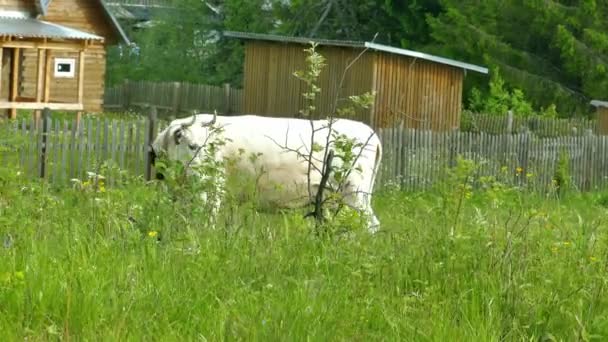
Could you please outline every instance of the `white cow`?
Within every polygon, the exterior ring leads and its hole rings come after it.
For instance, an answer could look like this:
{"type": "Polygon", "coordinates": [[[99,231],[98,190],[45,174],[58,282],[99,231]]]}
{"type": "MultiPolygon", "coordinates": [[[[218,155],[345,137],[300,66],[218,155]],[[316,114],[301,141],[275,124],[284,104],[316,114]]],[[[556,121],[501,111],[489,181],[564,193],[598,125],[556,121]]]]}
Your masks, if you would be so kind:
{"type": "MultiPolygon", "coordinates": [[[[309,162],[301,156],[308,156],[312,145],[311,136],[311,121],[304,119],[265,117],[253,115],[229,116],[218,116],[214,114],[198,114],[193,116],[174,120],[159,133],[152,145],[152,154],[157,155],[164,152],[169,158],[196,165],[201,163],[204,153],[210,153],[204,146],[219,137],[225,141],[224,145],[218,146],[213,157],[217,162],[233,157],[241,157],[235,165],[237,172],[257,176],[257,194],[264,203],[279,208],[298,208],[312,203],[309,193],[309,162]],[[258,155],[255,165],[248,156],[258,155]]],[[[381,162],[382,150],[379,137],[369,126],[361,122],[345,119],[334,120],[332,131],[355,139],[363,148],[354,147],[353,153],[357,156],[356,165],[357,170],[352,170],[343,183],[342,193],[345,203],[364,214],[368,221],[368,229],[375,233],[379,227],[379,222],[372,209],[371,202],[375,179],[381,162]]],[[[313,120],[315,133],[314,138],[313,166],[310,172],[310,182],[312,193],[316,194],[321,181],[325,148],[329,131],[329,120],[313,120]]],[[[332,163],[335,168],[342,164],[341,158],[335,157],[332,163]]],[[[225,180],[223,176],[214,180],[221,187],[225,180]]],[[[336,185],[336,180],[331,176],[327,185],[336,185]]],[[[220,202],[218,199],[214,205],[215,211],[219,210],[220,202]]]]}

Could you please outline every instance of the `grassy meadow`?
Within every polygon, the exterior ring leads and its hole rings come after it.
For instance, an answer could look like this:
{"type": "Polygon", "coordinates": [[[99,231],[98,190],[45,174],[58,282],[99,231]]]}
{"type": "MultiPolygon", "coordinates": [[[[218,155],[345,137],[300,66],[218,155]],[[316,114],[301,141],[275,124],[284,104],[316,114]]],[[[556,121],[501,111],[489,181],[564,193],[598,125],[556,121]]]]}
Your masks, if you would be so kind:
{"type": "MultiPolygon", "coordinates": [[[[607,194],[570,192],[541,194],[503,185],[498,178],[469,179],[470,164],[457,167],[444,183],[425,193],[406,193],[389,187],[378,191],[373,202],[382,225],[382,232],[372,236],[357,224],[357,218],[348,212],[319,230],[299,212],[259,212],[252,204],[227,200],[215,229],[208,228],[208,210],[198,205],[187,185],[127,178],[112,187],[85,180],[70,187],[58,187],[27,178],[14,167],[0,165],[0,336],[4,340],[96,339],[113,340],[260,340],[438,341],[605,340],[608,335],[608,305],[606,291],[608,256],[607,194]]],[[[506,176],[517,170],[503,170],[506,176]]]]}

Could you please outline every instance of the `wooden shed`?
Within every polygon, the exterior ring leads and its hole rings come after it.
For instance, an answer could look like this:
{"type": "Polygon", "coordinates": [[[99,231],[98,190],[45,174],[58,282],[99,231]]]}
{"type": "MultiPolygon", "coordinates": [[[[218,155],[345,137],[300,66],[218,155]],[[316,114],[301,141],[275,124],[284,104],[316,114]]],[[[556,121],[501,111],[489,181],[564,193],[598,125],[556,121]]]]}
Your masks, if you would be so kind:
{"type": "Polygon", "coordinates": [[[297,116],[305,101],[301,94],[305,91],[305,84],[292,75],[295,70],[304,70],[306,54],[304,49],[309,48],[312,41],[317,43],[317,51],[326,58],[326,65],[320,77],[321,94],[316,105],[321,116],[327,115],[335,105],[337,96],[339,105],[350,96],[376,91],[375,105],[369,110],[358,111],[355,118],[376,127],[390,127],[403,122],[405,127],[441,130],[459,127],[462,99],[463,82],[467,70],[487,74],[488,68],[414,51],[368,42],[330,40],[225,31],[224,36],[243,40],[245,48],[244,77],[244,112],[272,116],[297,116]],[[348,64],[352,64],[345,74],[348,64]]]}
{"type": "Polygon", "coordinates": [[[608,135],[608,101],[593,100],[591,103],[592,106],[596,107],[597,131],[599,135],[608,135]]]}
{"type": "Polygon", "coordinates": [[[125,43],[129,45],[129,40],[102,0],[0,0],[0,111],[8,110],[9,117],[14,118],[18,109],[28,109],[39,110],[45,107],[56,110],[101,112],[105,87],[106,49],[109,44],[125,43]]]}

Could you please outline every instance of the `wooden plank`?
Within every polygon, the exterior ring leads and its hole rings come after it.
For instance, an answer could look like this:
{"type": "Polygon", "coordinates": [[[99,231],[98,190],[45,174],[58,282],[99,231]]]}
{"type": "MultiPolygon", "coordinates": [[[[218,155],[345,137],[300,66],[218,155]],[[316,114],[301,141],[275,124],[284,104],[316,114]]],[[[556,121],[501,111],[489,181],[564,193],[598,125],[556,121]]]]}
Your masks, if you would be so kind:
{"type": "MultiPolygon", "coordinates": [[[[11,82],[10,95],[10,102],[15,102],[19,96],[20,62],[20,49],[16,47],[13,51],[12,62],[11,82]]],[[[13,119],[16,118],[16,108],[9,107],[10,111],[9,112],[9,119],[13,119]]]]}
{"type": "Polygon", "coordinates": [[[43,98],[44,86],[45,77],[44,72],[45,72],[44,55],[43,50],[38,50],[37,72],[36,95],[36,102],[41,103],[43,98]]]}
{"type": "MultiPolygon", "coordinates": [[[[47,107],[52,110],[66,110],[70,111],[75,110],[83,110],[84,108],[83,103],[56,103],[34,102],[18,102],[0,101],[0,109],[10,109],[14,110],[21,109],[28,109],[41,110],[47,107]]],[[[44,95],[48,97],[48,94],[44,95]]]]}
{"type": "Polygon", "coordinates": [[[70,179],[74,178],[78,178],[76,171],[76,157],[78,153],[78,145],[76,139],[78,129],[76,120],[70,120],[71,127],[69,145],[69,175],[70,179]]]}
{"type": "MultiPolygon", "coordinates": [[[[112,120],[111,139],[110,152],[111,150],[111,165],[115,167],[116,166],[118,165],[116,156],[117,144],[117,124],[116,120],[112,120]]],[[[115,185],[114,172],[109,180],[111,185],[115,185]]]]}
{"type": "Polygon", "coordinates": [[[119,144],[118,150],[121,170],[125,170],[126,169],[125,164],[125,157],[126,153],[125,144],[125,132],[126,134],[125,127],[125,121],[121,121],[120,123],[119,144]]]}
{"type": "Polygon", "coordinates": [[[83,165],[83,170],[86,175],[87,170],[88,171],[97,173],[97,166],[95,158],[93,151],[93,132],[92,119],[88,118],[86,121],[87,130],[86,131],[87,136],[86,141],[86,150],[85,157],[83,165]]]}
{"type": "Polygon", "coordinates": [[[67,43],[41,42],[19,41],[9,41],[7,42],[1,42],[0,46],[5,48],[26,49],[56,50],[61,51],[77,51],[83,48],[83,43],[67,43]]]}
{"type": "Polygon", "coordinates": [[[143,174],[143,169],[142,167],[143,163],[141,163],[141,158],[143,154],[142,148],[143,146],[141,138],[142,138],[141,133],[141,120],[137,120],[135,123],[135,139],[134,148],[135,146],[134,158],[135,166],[134,164],[135,175],[143,174]]]}
{"type": "MultiPolygon", "coordinates": [[[[45,62],[45,74],[44,91],[43,102],[47,104],[50,100],[50,91],[52,63],[52,55],[51,51],[46,51],[45,62]]],[[[50,107],[50,103],[46,105],[52,110],[57,109],[68,109],[66,108],[58,108],[50,107]]],[[[38,109],[36,108],[31,108],[27,107],[26,109],[38,109]]],[[[0,101],[0,109],[2,104],[0,101]]],[[[44,105],[41,107],[44,108],[44,105]]]]}
{"type": "MultiPolygon", "coordinates": [[[[25,142],[21,147],[20,150],[20,166],[25,170],[23,171],[27,173],[26,161],[29,155],[26,151],[29,144],[29,142],[27,138],[25,142]]],[[[27,132],[26,119],[22,119],[20,122],[20,126],[16,127],[21,130],[16,130],[13,134],[23,137],[27,136],[27,132]]],[[[1,55],[0,57],[0,62],[1,60],[1,55]]]]}
{"type": "Polygon", "coordinates": [[[106,117],[103,122],[103,138],[102,157],[104,161],[108,162],[109,156],[109,150],[108,152],[109,146],[109,127],[110,123],[108,119],[106,117]]]}
{"type": "Polygon", "coordinates": [[[37,128],[34,122],[32,122],[29,128],[30,137],[28,143],[29,147],[28,150],[30,157],[31,155],[29,167],[31,171],[31,176],[37,176],[38,174],[37,170],[38,162],[37,160],[39,155],[38,150],[37,128]]]}
{"type": "Polygon", "coordinates": [[[102,131],[103,129],[102,124],[102,120],[97,118],[96,122],[95,137],[94,150],[94,154],[98,164],[98,169],[99,167],[100,169],[104,162],[101,145],[102,143],[102,131]]]}
{"type": "Polygon", "coordinates": [[[79,51],[79,59],[78,66],[79,64],[78,79],[78,83],[77,87],[78,91],[78,103],[81,104],[84,102],[84,93],[85,61],[85,52],[86,51],[83,50],[79,51]]]}
{"type": "Polygon", "coordinates": [[[63,120],[63,128],[61,134],[61,138],[62,144],[61,142],[62,151],[61,168],[60,166],[61,172],[61,178],[62,182],[66,183],[69,181],[68,166],[67,168],[68,162],[68,156],[71,152],[68,139],[69,135],[69,123],[67,120],[63,120]]]}
{"type": "MultiPolygon", "coordinates": [[[[84,179],[84,168],[83,164],[85,156],[86,142],[86,138],[83,134],[77,133],[78,154],[77,169],[76,174],[76,178],[80,179],[84,179]]],[[[84,132],[84,122],[76,120],[76,125],[78,128],[78,132],[84,132]]]]}
{"type": "Polygon", "coordinates": [[[0,45],[0,94],[2,94],[2,88],[3,80],[2,82],[3,70],[3,49],[0,45]]]}

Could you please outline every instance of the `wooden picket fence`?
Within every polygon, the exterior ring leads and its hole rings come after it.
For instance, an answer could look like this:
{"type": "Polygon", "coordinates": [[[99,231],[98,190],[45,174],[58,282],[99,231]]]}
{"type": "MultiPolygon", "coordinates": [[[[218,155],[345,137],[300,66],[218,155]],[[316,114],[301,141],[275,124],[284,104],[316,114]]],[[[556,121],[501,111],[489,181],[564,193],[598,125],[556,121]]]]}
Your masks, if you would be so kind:
{"type": "Polygon", "coordinates": [[[159,110],[159,117],[166,118],[181,116],[186,112],[198,111],[211,113],[216,110],[220,114],[242,113],[242,90],[232,87],[228,84],[221,87],[202,84],[195,84],[184,82],[158,82],[136,81],[126,81],[120,85],[106,89],[104,95],[104,109],[108,111],[119,110],[128,110],[133,108],[137,111],[153,106],[159,110]]]}
{"type": "Polygon", "coordinates": [[[2,162],[19,165],[19,169],[28,176],[43,178],[54,184],[66,184],[77,180],[86,180],[91,173],[100,174],[107,179],[108,184],[114,185],[126,175],[144,177],[150,180],[151,164],[148,147],[151,139],[166,126],[166,122],[161,120],[152,120],[143,116],[138,119],[123,120],[86,117],[79,121],[72,119],[43,118],[39,123],[29,118],[19,119],[4,126],[5,134],[0,135],[9,142],[3,145],[13,146],[2,162]]]}
{"type": "Polygon", "coordinates": [[[462,114],[459,130],[465,132],[470,132],[496,134],[520,133],[528,130],[538,136],[545,137],[554,137],[584,135],[590,132],[597,134],[598,130],[598,121],[594,118],[579,117],[571,118],[554,118],[535,116],[524,117],[511,113],[496,115],[484,113],[473,113],[464,111],[462,114]]]}
{"type": "MultiPolygon", "coordinates": [[[[495,176],[510,184],[524,186],[541,191],[549,187],[555,174],[560,154],[566,157],[573,185],[582,191],[605,189],[608,185],[608,136],[599,136],[589,132],[585,135],[553,137],[541,137],[529,132],[512,134],[494,134],[453,131],[440,132],[395,127],[379,130],[383,146],[383,158],[377,186],[394,185],[409,191],[425,190],[445,179],[448,168],[455,166],[459,156],[474,161],[477,166],[475,176],[495,176]]],[[[54,183],[65,184],[74,179],[87,179],[87,172],[101,173],[108,179],[108,183],[118,182],[125,174],[151,179],[151,170],[148,149],[149,143],[168,122],[163,120],[150,120],[146,115],[135,119],[123,120],[112,120],[101,117],[84,117],[81,121],[52,118],[37,124],[30,119],[19,119],[3,127],[0,136],[0,145],[17,147],[10,153],[0,152],[3,163],[19,164],[22,171],[33,177],[43,177],[54,183]],[[16,140],[12,143],[2,143],[3,138],[16,140]]]]}
{"type": "Polygon", "coordinates": [[[608,136],[599,136],[589,132],[585,135],[553,137],[540,137],[530,132],[511,134],[495,134],[453,131],[438,132],[437,131],[397,128],[379,130],[384,149],[383,160],[379,177],[379,184],[392,184],[411,191],[428,189],[438,181],[445,179],[448,168],[455,166],[459,157],[474,161],[477,167],[473,176],[477,178],[485,176],[493,176],[508,184],[527,187],[539,191],[545,191],[551,186],[561,155],[568,161],[568,172],[573,186],[582,191],[605,189],[608,185],[608,136]]]}

